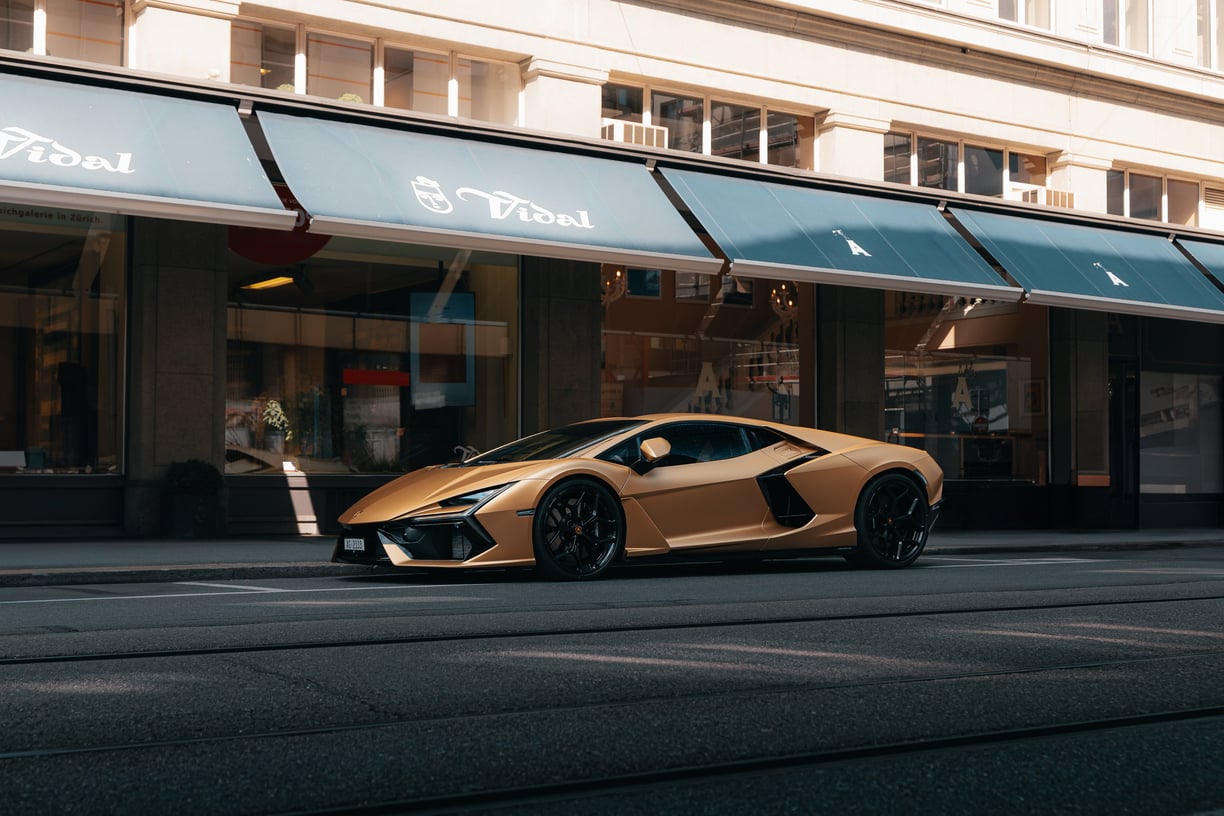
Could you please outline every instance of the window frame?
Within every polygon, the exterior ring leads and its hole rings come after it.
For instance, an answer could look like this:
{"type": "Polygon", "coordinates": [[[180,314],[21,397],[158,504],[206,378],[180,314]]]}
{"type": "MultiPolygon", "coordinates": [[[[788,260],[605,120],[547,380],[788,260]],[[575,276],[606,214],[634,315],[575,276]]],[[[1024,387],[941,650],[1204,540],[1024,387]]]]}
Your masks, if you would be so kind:
{"type": "Polygon", "coordinates": [[[1128,218],[1134,218],[1155,223],[1181,225],[1177,222],[1170,221],[1169,190],[1170,181],[1197,185],[1198,195],[1195,204],[1195,224],[1182,226],[1196,226],[1202,222],[1204,211],[1204,189],[1207,183],[1202,179],[1195,179],[1150,169],[1122,167],[1112,168],[1109,172],[1123,174],[1122,211],[1117,213],[1111,209],[1107,190],[1106,199],[1106,210],[1108,214],[1128,218]],[[1158,217],[1154,219],[1132,215],[1131,198],[1131,181],[1132,175],[1148,178],[1156,178],[1160,180],[1160,211],[1158,217]]]}

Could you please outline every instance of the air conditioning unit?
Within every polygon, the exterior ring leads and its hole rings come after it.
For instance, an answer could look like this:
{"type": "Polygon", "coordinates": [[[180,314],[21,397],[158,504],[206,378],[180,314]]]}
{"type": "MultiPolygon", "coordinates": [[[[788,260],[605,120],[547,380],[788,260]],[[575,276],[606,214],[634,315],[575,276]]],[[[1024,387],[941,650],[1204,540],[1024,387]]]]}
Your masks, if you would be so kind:
{"type": "Polygon", "coordinates": [[[668,147],[668,128],[663,126],[651,126],[619,119],[604,119],[601,134],[603,139],[619,142],[650,147],[664,148],[668,147]]]}
{"type": "Polygon", "coordinates": [[[1056,190],[1044,187],[1029,185],[1014,185],[1008,198],[1029,203],[1052,207],[1074,208],[1074,193],[1069,191],[1056,190]]]}

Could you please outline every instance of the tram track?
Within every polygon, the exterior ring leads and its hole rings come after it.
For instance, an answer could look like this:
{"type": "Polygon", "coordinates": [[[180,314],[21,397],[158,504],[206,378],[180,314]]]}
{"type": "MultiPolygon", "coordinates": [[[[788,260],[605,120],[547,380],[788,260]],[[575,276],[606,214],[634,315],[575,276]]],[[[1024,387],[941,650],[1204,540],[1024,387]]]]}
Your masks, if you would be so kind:
{"type": "MultiPolygon", "coordinates": [[[[936,673],[914,676],[832,683],[824,682],[779,685],[741,686],[736,688],[653,696],[639,695],[628,701],[607,701],[546,707],[549,712],[579,715],[593,710],[625,705],[640,706],[655,703],[670,704],[724,699],[741,701],[745,698],[842,691],[870,692],[916,685],[1013,677],[1046,673],[1071,673],[1089,670],[1106,670],[1224,656],[1224,649],[1187,652],[1182,654],[1024,666],[976,671],[936,673]]],[[[518,708],[499,708],[473,714],[390,718],[356,723],[300,728],[293,728],[103,745],[37,748],[0,752],[0,762],[24,759],[42,759],[87,754],[160,750],[178,747],[217,745],[238,741],[339,735],[390,728],[444,724],[458,720],[470,721],[495,717],[533,715],[543,710],[536,705],[518,708]]],[[[1224,706],[1186,710],[1224,713],[1224,706]]]]}
{"type": "Polygon", "coordinates": [[[16,666],[234,655],[277,652],[429,644],[459,643],[482,640],[516,640],[538,638],[710,630],[733,628],[825,623],[858,622],[887,619],[942,618],[971,615],[1192,603],[1224,600],[1224,594],[1175,598],[1159,598],[981,606],[969,608],[887,611],[834,615],[806,615],[765,618],[649,624],[630,624],[594,627],[554,627],[526,630],[490,631],[369,638],[354,638],[170,649],[97,652],[71,654],[0,657],[0,668],[16,666]]]}
{"type": "Polygon", "coordinates": [[[403,813],[433,814],[466,813],[475,808],[520,808],[536,804],[554,803],[559,799],[591,799],[671,785],[849,763],[986,748],[1044,739],[1082,735],[1097,732],[1201,721],[1224,717],[1224,705],[1032,727],[1000,730],[937,738],[927,738],[876,745],[795,753],[735,761],[662,769],[654,771],[435,796],[397,799],[370,804],[283,812],[280,816],[378,816],[403,813]]]}

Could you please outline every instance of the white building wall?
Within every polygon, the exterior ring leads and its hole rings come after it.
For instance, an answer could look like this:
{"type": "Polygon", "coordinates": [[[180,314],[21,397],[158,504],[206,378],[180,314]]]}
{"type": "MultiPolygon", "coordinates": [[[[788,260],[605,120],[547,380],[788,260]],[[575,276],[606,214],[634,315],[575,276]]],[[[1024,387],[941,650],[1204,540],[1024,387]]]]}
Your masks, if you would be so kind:
{"type": "Polygon", "coordinates": [[[1143,169],[1224,184],[1224,76],[1195,67],[1195,0],[1157,0],[1151,26],[1158,58],[1101,46],[1100,3],[1053,2],[1053,32],[997,20],[997,0],[944,0],[945,4],[901,0],[816,0],[746,4],[723,0],[680,0],[650,5],[614,0],[402,0],[394,5],[336,0],[312,0],[307,19],[298,0],[266,0],[257,6],[213,0],[177,0],[172,4],[137,3],[130,64],[134,67],[200,78],[217,70],[222,81],[228,77],[228,20],[251,9],[268,22],[307,23],[311,29],[402,45],[456,51],[468,56],[514,63],[522,70],[521,126],[598,138],[601,83],[638,83],[669,91],[709,93],[727,101],[766,105],[817,119],[816,164],[821,172],[872,179],[882,178],[882,133],[891,128],[1045,155],[1050,159],[1051,187],[1075,190],[1079,209],[1104,211],[1104,173],[1110,166],[1143,169]]]}

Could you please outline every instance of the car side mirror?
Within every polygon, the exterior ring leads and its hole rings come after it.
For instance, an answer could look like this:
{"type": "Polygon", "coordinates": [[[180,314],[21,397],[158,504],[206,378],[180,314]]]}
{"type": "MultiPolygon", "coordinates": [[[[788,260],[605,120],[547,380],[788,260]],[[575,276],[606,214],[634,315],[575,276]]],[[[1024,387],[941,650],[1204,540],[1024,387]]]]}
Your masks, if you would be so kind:
{"type": "Polygon", "coordinates": [[[633,466],[633,470],[640,475],[644,475],[656,466],[658,462],[668,455],[671,450],[670,442],[661,437],[655,437],[643,441],[639,446],[640,458],[633,466]]]}

